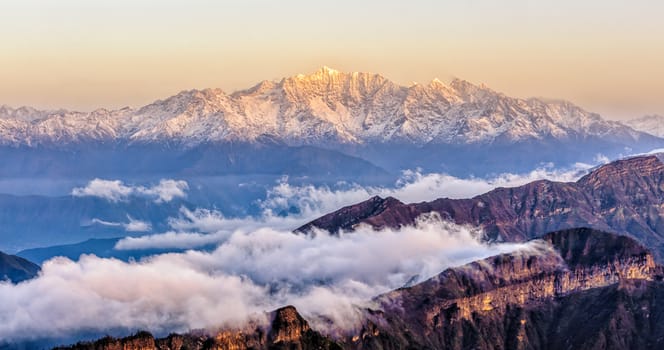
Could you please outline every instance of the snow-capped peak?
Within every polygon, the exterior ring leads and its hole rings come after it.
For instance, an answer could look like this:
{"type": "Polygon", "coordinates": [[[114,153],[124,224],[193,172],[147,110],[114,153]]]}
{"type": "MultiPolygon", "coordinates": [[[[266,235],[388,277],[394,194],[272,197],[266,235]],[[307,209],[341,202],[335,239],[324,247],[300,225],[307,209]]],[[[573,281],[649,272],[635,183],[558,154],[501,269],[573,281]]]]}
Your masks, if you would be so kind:
{"type": "Polygon", "coordinates": [[[334,69],[327,66],[323,66],[320,70],[320,72],[324,74],[331,75],[339,74],[340,72],[334,69]]]}
{"type": "Polygon", "coordinates": [[[604,136],[609,134],[638,135],[635,131],[619,123],[609,122],[570,103],[549,102],[538,99],[526,100],[508,97],[483,85],[476,85],[462,79],[454,79],[448,84],[436,79],[425,85],[401,86],[378,74],[357,72],[347,74],[325,66],[307,75],[301,74],[278,81],[263,81],[248,89],[228,94],[219,89],[187,90],[135,110],[126,108],[114,111],[101,109],[88,113],[61,111],[40,111],[26,107],[15,109],[5,106],[0,107],[0,144],[26,144],[79,142],[86,140],[140,142],[175,141],[193,145],[205,142],[254,141],[269,136],[289,144],[370,143],[405,142],[418,144],[431,143],[489,143],[498,139],[512,141],[552,137],[561,139],[575,135],[604,136]]]}
{"type": "Polygon", "coordinates": [[[632,119],[626,122],[626,124],[637,130],[656,136],[664,138],[664,116],[658,115],[647,115],[639,118],[632,119]]]}

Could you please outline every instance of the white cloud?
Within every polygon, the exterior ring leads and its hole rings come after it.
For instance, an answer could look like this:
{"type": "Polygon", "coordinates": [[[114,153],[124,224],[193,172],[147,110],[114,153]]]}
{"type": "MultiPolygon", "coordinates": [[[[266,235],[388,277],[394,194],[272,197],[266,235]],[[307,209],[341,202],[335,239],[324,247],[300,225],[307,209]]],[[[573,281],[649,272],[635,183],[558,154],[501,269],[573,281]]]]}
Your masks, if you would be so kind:
{"type": "Polygon", "coordinates": [[[168,223],[175,231],[198,231],[207,233],[226,232],[230,232],[238,230],[248,231],[266,227],[281,230],[290,230],[296,228],[322,213],[319,209],[310,210],[305,213],[295,214],[284,216],[274,215],[270,209],[265,209],[260,217],[227,217],[217,210],[201,209],[199,208],[193,211],[183,207],[180,210],[180,216],[175,218],[169,218],[168,223]]]}
{"type": "Polygon", "coordinates": [[[657,148],[659,149],[654,149],[650,151],[643,153],[637,153],[631,154],[625,157],[641,156],[645,155],[649,155],[664,154],[664,148],[657,148]]]}
{"type": "Polygon", "coordinates": [[[555,181],[573,181],[584,175],[591,165],[578,164],[571,169],[557,170],[550,167],[537,169],[525,174],[505,174],[489,179],[472,178],[462,179],[443,174],[423,174],[411,171],[404,172],[393,188],[379,187],[364,187],[354,184],[335,189],[325,186],[304,185],[300,186],[291,185],[284,179],[268,191],[266,199],[261,201],[262,214],[258,217],[226,217],[219,211],[199,208],[193,211],[182,207],[179,216],[169,219],[169,224],[174,231],[172,239],[165,241],[158,241],[166,237],[158,235],[125,239],[118,244],[117,249],[144,249],[152,244],[161,248],[179,248],[188,249],[210,244],[216,239],[220,240],[239,230],[246,232],[263,228],[282,230],[292,230],[320,216],[345,206],[361,202],[375,195],[384,197],[393,196],[405,202],[418,202],[442,197],[457,198],[468,198],[491,190],[497,187],[509,187],[522,185],[540,179],[547,179],[555,181]],[[295,207],[299,211],[285,216],[277,214],[295,207]],[[189,233],[200,232],[215,235],[209,236],[189,233]],[[185,233],[176,236],[176,232],[185,233]]]}
{"type": "Polygon", "coordinates": [[[182,198],[186,197],[186,192],[189,188],[188,183],[183,180],[161,179],[158,185],[151,187],[137,187],[136,192],[149,197],[156,197],[155,202],[159,203],[164,202],[169,202],[175,198],[182,198]]]}
{"type": "MultiPolygon", "coordinates": [[[[558,171],[549,166],[526,174],[506,174],[490,179],[460,179],[448,175],[405,172],[393,188],[340,185],[335,187],[295,186],[282,181],[269,191],[266,199],[260,202],[264,214],[257,218],[229,218],[214,210],[182,208],[178,217],[169,219],[170,232],[120,240],[115,248],[122,249],[173,248],[191,249],[215,243],[218,247],[212,252],[190,250],[184,253],[160,255],[130,263],[84,255],[77,263],[62,258],[49,261],[38,278],[16,285],[0,283],[0,318],[0,339],[29,337],[35,334],[47,336],[69,334],[74,331],[118,328],[143,329],[159,333],[240,324],[266,311],[292,303],[316,326],[321,319],[332,319],[341,330],[356,326],[357,305],[364,305],[376,295],[401,286],[414,277],[420,281],[447,268],[488,256],[524,247],[517,244],[483,244],[478,238],[482,232],[431,218],[398,230],[386,229],[378,232],[363,226],[357,232],[334,237],[324,232],[311,236],[292,234],[292,229],[320,215],[366,199],[373,195],[392,196],[409,203],[443,197],[460,198],[471,197],[501,186],[516,186],[540,179],[572,181],[583,175],[590,165],[580,164],[572,170],[558,171]],[[277,214],[296,207],[299,213],[282,216],[277,214]]],[[[167,201],[186,194],[186,182],[161,182],[149,190],[112,181],[111,186],[96,185],[76,190],[85,195],[99,194],[110,200],[121,200],[133,195],[149,196],[157,201],[167,201]],[[124,194],[122,188],[132,188],[130,194],[124,194]],[[104,192],[98,189],[108,187],[114,190],[104,192]]],[[[126,227],[141,227],[130,218],[126,227]]]]}
{"type": "Polygon", "coordinates": [[[133,219],[132,217],[128,216],[127,216],[129,221],[128,223],[124,223],[123,226],[127,232],[148,232],[152,230],[152,227],[150,223],[144,221],[133,219]]]}
{"type": "Polygon", "coordinates": [[[175,198],[186,198],[186,192],[189,188],[187,182],[182,180],[162,179],[157,185],[149,187],[141,186],[131,186],[125,185],[121,180],[105,180],[96,178],[92,180],[84,187],[76,187],[71,192],[72,196],[80,197],[89,196],[102,198],[112,202],[126,201],[131,196],[135,196],[153,198],[156,203],[169,202],[175,198]]]}
{"type": "MultiPolygon", "coordinates": [[[[363,227],[359,232],[335,237],[322,233],[313,237],[265,228],[247,232],[238,231],[220,239],[221,243],[214,252],[189,251],[179,254],[162,254],[135,263],[84,255],[77,263],[60,257],[46,262],[39,277],[16,285],[0,282],[0,339],[16,339],[35,336],[57,336],[79,331],[104,330],[116,328],[148,330],[157,333],[243,324],[248,318],[287,304],[295,305],[316,327],[321,317],[333,320],[340,329],[349,329],[357,324],[355,305],[365,305],[373,296],[401,286],[415,275],[420,280],[440,272],[447,267],[523,247],[516,244],[485,245],[477,239],[480,231],[430,219],[421,222],[415,227],[377,232],[363,227]]],[[[166,233],[162,240],[182,240],[196,234],[166,233]]]]}
{"type": "Polygon", "coordinates": [[[122,250],[160,249],[178,248],[181,249],[190,249],[221,242],[227,238],[228,234],[222,232],[210,234],[185,232],[174,232],[170,232],[136,237],[126,237],[122,239],[115,245],[115,249],[122,250]]]}
{"type": "Polygon", "coordinates": [[[606,156],[600,153],[599,153],[594,157],[594,161],[598,164],[606,164],[610,162],[611,160],[606,156]]]}
{"type": "Polygon", "coordinates": [[[144,221],[133,219],[131,216],[127,215],[128,221],[127,223],[121,222],[113,222],[104,220],[97,218],[93,218],[90,223],[97,224],[107,226],[122,227],[128,232],[146,232],[151,231],[152,227],[150,223],[144,221]]]}
{"type": "Polygon", "coordinates": [[[316,186],[310,185],[296,186],[283,181],[269,191],[266,199],[261,202],[265,217],[270,217],[289,208],[298,208],[300,212],[299,217],[310,219],[336,210],[342,207],[360,202],[376,195],[383,197],[394,197],[406,203],[429,201],[440,198],[468,198],[485,193],[499,187],[514,187],[526,184],[533,181],[545,179],[566,182],[574,181],[586,174],[592,165],[577,163],[573,168],[561,170],[555,169],[550,166],[537,169],[525,174],[503,174],[489,179],[475,178],[464,179],[445,174],[434,173],[424,174],[414,171],[405,171],[393,187],[379,187],[352,185],[342,186],[334,189],[328,186],[316,186]]]}
{"type": "Polygon", "coordinates": [[[89,182],[87,186],[74,188],[71,193],[72,195],[77,197],[90,196],[103,198],[112,202],[116,202],[126,200],[129,195],[133,192],[133,188],[124,185],[122,181],[116,180],[110,180],[94,179],[89,182]]]}

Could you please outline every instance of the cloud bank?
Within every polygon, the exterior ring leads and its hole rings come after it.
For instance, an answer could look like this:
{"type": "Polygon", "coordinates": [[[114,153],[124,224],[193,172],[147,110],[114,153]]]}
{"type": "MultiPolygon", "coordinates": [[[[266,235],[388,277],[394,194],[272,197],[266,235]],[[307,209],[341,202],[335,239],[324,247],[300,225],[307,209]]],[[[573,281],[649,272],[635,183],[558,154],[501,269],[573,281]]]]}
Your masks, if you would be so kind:
{"type": "Polygon", "coordinates": [[[121,180],[105,180],[96,178],[92,180],[84,187],[76,187],[71,191],[71,195],[77,197],[83,197],[87,196],[103,198],[111,202],[115,202],[126,201],[132,196],[151,198],[157,203],[169,202],[176,198],[185,198],[189,187],[187,182],[182,180],[164,179],[160,180],[158,184],[150,187],[140,186],[131,186],[125,185],[121,180]]]}
{"type": "Polygon", "coordinates": [[[498,187],[514,187],[526,184],[533,181],[545,179],[564,182],[574,181],[587,173],[593,166],[588,164],[578,163],[573,167],[569,169],[555,169],[551,164],[524,174],[503,174],[489,179],[477,178],[458,178],[450,175],[437,173],[424,174],[416,171],[404,171],[393,187],[380,187],[349,185],[334,189],[328,186],[316,186],[312,185],[298,186],[290,185],[286,180],[282,181],[268,192],[267,198],[260,203],[266,213],[274,215],[292,208],[297,208],[302,216],[310,218],[362,201],[376,195],[383,197],[394,197],[406,203],[429,201],[439,198],[468,198],[485,193],[498,187]]]}
{"type": "Polygon", "coordinates": [[[393,196],[405,202],[421,202],[443,197],[458,198],[467,198],[487,192],[497,187],[510,187],[522,185],[536,180],[545,179],[556,181],[574,181],[585,174],[592,166],[585,164],[577,164],[573,169],[555,170],[551,166],[535,170],[525,174],[505,174],[489,179],[472,178],[463,179],[444,174],[425,174],[407,170],[392,188],[340,184],[337,189],[326,186],[303,185],[299,186],[289,184],[287,179],[283,179],[268,191],[265,199],[258,202],[262,213],[257,217],[227,217],[220,211],[201,208],[190,210],[184,207],[180,209],[179,216],[170,218],[168,222],[172,232],[139,237],[128,237],[117,242],[116,249],[124,250],[157,248],[190,249],[220,242],[236,231],[247,231],[268,228],[279,230],[292,230],[316,218],[345,206],[361,202],[375,195],[384,197],[393,196]]]}
{"type": "MultiPolygon", "coordinates": [[[[405,202],[417,202],[442,197],[465,198],[486,192],[496,187],[518,186],[539,179],[575,181],[592,166],[581,164],[562,172],[549,166],[521,175],[505,174],[489,179],[460,179],[444,174],[424,174],[413,171],[405,172],[393,187],[364,187],[352,184],[339,184],[335,186],[291,185],[285,179],[276,184],[258,204],[263,211],[259,217],[230,218],[215,210],[182,208],[178,216],[169,219],[170,232],[126,238],[118,242],[116,249],[182,248],[189,249],[212,245],[217,248],[210,252],[191,250],[184,253],[160,254],[135,263],[84,255],[77,263],[60,257],[45,263],[39,278],[16,285],[0,283],[0,322],[0,339],[25,339],[37,334],[43,336],[60,336],[82,331],[101,331],[112,329],[145,329],[157,334],[186,331],[190,329],[241,325],[251,319],[261,319],[263,312],[292,303],[316,326],[332,320],[339,329],[350,329],[358,325],[358,306],[367,306],[372,297],[414,281],[421,281],[449,267],[528,246],[516,244],[487,244],[481,242],[482,231],[445,222],[434,216],[421,220],[416,226],[378,231],[362,226],[357,232],[336,237],[320,231],[315,237],[292,234],[292,229],[318,216],[376,195],[395,197],[405,202]]],[[[86,186],[72,190],[74,196],[96,196],[112,201],[122,201],[134,196],[146,196],[158,203],[186,196],[188,185],[185,181],[163,180],[154,187],[129,186],[122,182],[95,179],[86,186]]],[[[105,223],[123,225],[128,230],[143,230],[146,224],[129,218],[129,223],[105,223]]]]}
{"type": "MultiPolygon", "coordinates": [[[[191,251],[175,254],[164,254],[130,263],[84,255],[77,263],[61,257],[46,262],[39,277],[17,285],[0,282],[0,339],[11,340],[42,336],[60,336],[80,331],[103,331],[109,329],[144,329],[160,334],[199,328],[213,329],[222,326],[238,326],[252,318],[260,318],[261,313],[288,304],[294,304],[314,325],[322,319],[330,319],[341,329],[350,329],[358,324],[356,305],[365,305],[374,296],[401,286],[411,279],[421,280],[436,274],[449,267],[499,253],[518,249],[524,245],[510,244],[489,245],[479,242],[480,231],[443,222],[434,217],[420,222],[414,227],[376,232],[368,228],[361,228],[358,232],[335,237],[322,233],[312,237],[267,228],[234,232],[220,240],[218,248],[211,252],[191,251]]],[[[173,233],[168,238],[182,241],[195,234],[173,233]]]]}

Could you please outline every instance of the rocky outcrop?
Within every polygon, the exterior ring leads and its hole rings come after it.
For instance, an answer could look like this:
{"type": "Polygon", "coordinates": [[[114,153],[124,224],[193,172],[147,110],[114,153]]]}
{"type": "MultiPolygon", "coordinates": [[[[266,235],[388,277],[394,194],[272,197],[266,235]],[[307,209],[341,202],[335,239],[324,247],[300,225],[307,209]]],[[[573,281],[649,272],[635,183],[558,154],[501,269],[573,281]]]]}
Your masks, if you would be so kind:
{"type": "Polygon", "coordinates": [[[468,224],[483,227],[488,240],[520,242],[535,238],[546,232],[577,227],[585,227],[631,235],[652,249],[658,261],[664,260],[664,164],[659,156],[653,155],[621,160],[599,167],[574,183],[565,183],[542,180],[513,188],[499,188],[485,194],[469,199],[453,199],[443,198],[428,202],[405,204],[393,198],[384,199],[377,197],[356,205],[347,207],[317,219],[297,229],[301,232],[309,232],[315,227],[330,231],[351,230],[359,224],[366,224],[378,229],[385,227],[397,228],[406,225],[412,225],[419,216],[426,213],[436,212],[443,218],[459,224],[468,224]]]}
{"type": "Polygon", "coordinates": [[[98,340],[93,343],[79,343],[69,348],[76,349],[115,350],[125,350],[129,349],[136,350],[150,350],[157,349],[154,337],[149,332],[139,332],[134,335],[122,339],[118,339],[111,337],[106,337],[98,340]]]}
{"type": "Polygon", "coordinates": [[[17,256],[5,254],[0,251],[0,281],[4,280],[8,280],[14,283],[21,282],[33,278],[41,271],[39,266],[27,260],[17,256]]]}
{"type": "Polygon", "coordinates": [[[152,334],[145,332],[140,332],[132,336],[120,339],[109,337],[103,338],[94,342],[83,342],[67,347],[57,348],[63,350],[68,349],[77,350],[194,350],[222,349],[231,350],[266,349],[275,350],[285,349],[296,350],[317,349],[328,350],[341,349],[336,343],[310,328],[306,320],[302,318],[294,307],[288,306],[276,310],[269,315],[272,321],[268,328],[258,325],[249,326],[242,330],[222,330],[213,335],[203,332],[192,332],[182,335],[172,334],[165,338],[155,339],[152,334]]]}

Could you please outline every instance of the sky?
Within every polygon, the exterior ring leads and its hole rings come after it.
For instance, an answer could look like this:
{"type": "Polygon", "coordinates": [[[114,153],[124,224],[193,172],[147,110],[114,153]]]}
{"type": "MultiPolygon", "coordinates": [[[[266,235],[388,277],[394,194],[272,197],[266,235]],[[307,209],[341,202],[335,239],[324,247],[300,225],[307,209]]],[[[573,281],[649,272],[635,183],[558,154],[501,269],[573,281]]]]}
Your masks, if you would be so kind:
{"type": "Polygon", "coordinates": [[[555,0],[474,0],[452,1],[441,0],[377,1],[344,0],[328,1],[294,0],[182,0],[23,0],[0,2],[0,105],[77,109],[136,107],[187,89],[214,87],[230,92],[250,87],[259,81],[312,72],[324,65],[343,71],[359,71],[379,73],[401,84],[425,83],[435,78],[448,81],[455,77],[487,85],[510,96],[566,99],[611,119],[626,119],[648,114],[664,114],[664,2],[641,0],[555,0]]]}

